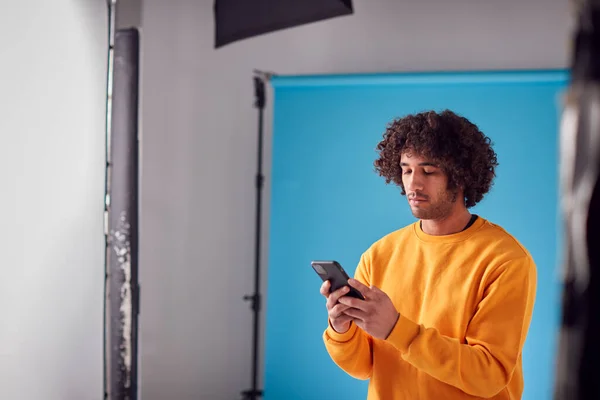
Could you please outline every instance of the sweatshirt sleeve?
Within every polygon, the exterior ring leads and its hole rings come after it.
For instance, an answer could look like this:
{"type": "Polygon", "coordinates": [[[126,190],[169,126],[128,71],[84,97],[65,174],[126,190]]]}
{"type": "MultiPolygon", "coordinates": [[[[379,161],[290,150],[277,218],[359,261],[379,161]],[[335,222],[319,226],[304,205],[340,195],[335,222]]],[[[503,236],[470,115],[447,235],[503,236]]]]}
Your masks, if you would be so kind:
{"type": "Polygon", "coordinates": [[[533,260],[528,256],[502,264],[488,277],[485,291],[466,332],[466,343],[442,335],[435,329],[420,325],[401,315],[387,340],[399,350],[403,359],[420,370],[441,381],[458,388],[470,395],[488,398],[500,392],[509,382],[523,348],[530,322],[534,304],[537,277],[533,260]]]}
{"type": "MultiPolygon", "coordinates": [[[[323,338],[326,349],[332,359],[338,366],[352,377],[365,380],[370,378],[372,374],[372,337],[366,333],[355,324],[351,322],[349,330],[344,333],[339,333],[334,330],[328,320],[328,325],[323,334],[323,338]]],[[[368,276],[368,272],[363,261],[363,257],[361,257],[354,278],[366,285],[370,286],[368,276]]]]}

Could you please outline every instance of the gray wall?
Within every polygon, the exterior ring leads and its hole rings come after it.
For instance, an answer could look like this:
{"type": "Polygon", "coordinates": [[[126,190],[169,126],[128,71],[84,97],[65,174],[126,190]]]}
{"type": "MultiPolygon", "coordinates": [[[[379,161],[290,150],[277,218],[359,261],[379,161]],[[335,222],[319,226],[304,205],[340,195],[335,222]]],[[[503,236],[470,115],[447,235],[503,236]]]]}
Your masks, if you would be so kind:
{"type": "Polygon", "coordinates": [[[0,400],[101,400],[102,393],[104,238],[103,231],[104,157],[104,131],[106,68],[106,5],[104,1],[92,0],[71,1],[27,0],[8,2],[2,6],[0,86],[2,92],[0,126],[0,181],[2,185],[0,208],[3,212],[0,237],[0,320],[0,400]]]}
{"type": "MultiPolygon", "coordinates": [[[[250,385],[251,345],[251,312],[241,296],[253,290],[255,136],[257,115],[253,107],[252,68],[259,68],[283,74],[475,69],[562,68],[568,64],[569,2],[562,0],[483,1],[465,0],[355,0],[356,15],[320,22],[237,43],[215,51],[212,0],[145,0],[141,7],[143,61],[142,84],[143,164],[141,258],[142,303],[141,307],[142,389],[144,400],[181,399],[233,399],[250,385]]],[[[269,178],[264,199],[268,208],[269,178]]],[[[267,178],[269,170],[267,143],[267,178]]]]}

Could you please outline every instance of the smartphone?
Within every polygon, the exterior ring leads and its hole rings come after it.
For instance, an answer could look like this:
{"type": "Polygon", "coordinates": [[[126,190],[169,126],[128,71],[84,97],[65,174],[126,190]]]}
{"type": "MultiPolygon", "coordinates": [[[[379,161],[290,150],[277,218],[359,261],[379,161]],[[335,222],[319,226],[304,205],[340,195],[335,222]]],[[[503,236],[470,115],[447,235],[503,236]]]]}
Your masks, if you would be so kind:
{"type": "Polygon", "coordinates": [[[345,295],[365,300],[360,292],[348,284],[349,276],[338,262],[333,260],[328,260],[326,261],[312,261],[311,265],[315,272],[321,277],[322,281],[326,281],[329,280],[331,285],[330,290],[332,292],[344,286],[349,286],[350,291],[345,295]]]}

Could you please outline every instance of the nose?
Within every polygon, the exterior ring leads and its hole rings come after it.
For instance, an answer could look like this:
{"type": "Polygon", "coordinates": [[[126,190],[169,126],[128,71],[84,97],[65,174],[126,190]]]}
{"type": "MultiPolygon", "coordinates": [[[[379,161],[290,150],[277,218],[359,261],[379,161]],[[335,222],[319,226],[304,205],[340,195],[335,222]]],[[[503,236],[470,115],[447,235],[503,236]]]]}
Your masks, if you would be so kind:
{"type": "Polygon", "coordinates": [[[409,174],[409,175],[405,177],[404,182],[405,188],[407,192],[412,192],[421,191],[424,189],[423,180],[419,175],[413,172],[409,174]]]}

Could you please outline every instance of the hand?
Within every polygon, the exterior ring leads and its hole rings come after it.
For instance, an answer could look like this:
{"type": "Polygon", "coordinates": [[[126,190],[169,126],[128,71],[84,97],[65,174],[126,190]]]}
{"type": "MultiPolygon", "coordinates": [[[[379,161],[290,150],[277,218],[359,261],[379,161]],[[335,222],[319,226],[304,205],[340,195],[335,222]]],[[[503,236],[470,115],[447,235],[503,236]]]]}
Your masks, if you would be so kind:
{"type": "Polygon", "coordinates": [[[329,320],[334,330],[339,333],[344,333],[349,330],[352,319],[353,318],[343,313],[350,307],[337,302],[340,298],[349,292],[349,288],[346,286],[339,289],[331,293],[330,292],[330,282],[326,281],[321,286],[320,293],[327,299],[326,304],[329,320]]]}
{"type": "Polygon", "coordinates": [[[380,339],[385,339],[389,336],[399,317],[399,314],[388,295],[379,289],[373,286],[369,287],[354,279],[350,279],[349,284],[363,294],[365,301],[347,296],[339,299],[339,303],[348,307],[343,311],[344,315],[348,316],[364,331],[374,337],[380,339]]]}

